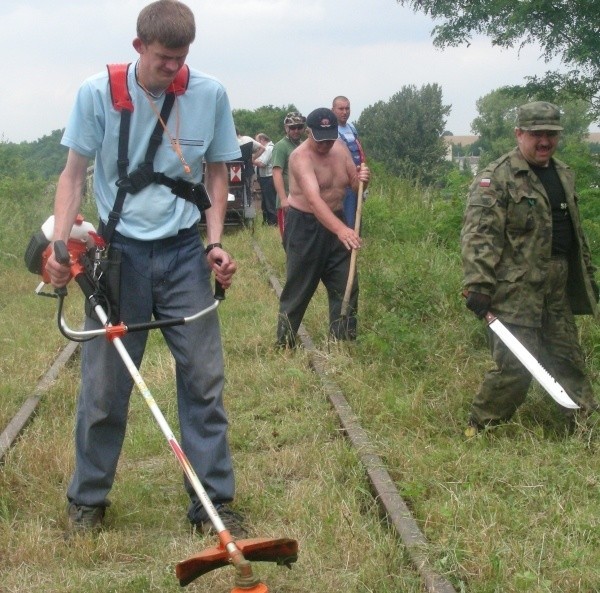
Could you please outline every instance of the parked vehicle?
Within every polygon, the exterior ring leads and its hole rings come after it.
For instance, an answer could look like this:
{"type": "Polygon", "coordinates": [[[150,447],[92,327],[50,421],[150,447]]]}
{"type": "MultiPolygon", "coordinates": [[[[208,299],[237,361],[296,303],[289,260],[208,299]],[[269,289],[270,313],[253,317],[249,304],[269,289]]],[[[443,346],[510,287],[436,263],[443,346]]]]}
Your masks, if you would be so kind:
{"type": "Polygon", "coordinates": [[[242,145],[242,159],[227,162],[227,166],[229,175],[229,191],[225,222],[226,225],[253,225],[256,214],[255,208],[253,203],[252,184],[251,145],[242,145]],[[251,147],[249,155],[245,154],[248,150],[244,150],[247,146],[251,147]]]}

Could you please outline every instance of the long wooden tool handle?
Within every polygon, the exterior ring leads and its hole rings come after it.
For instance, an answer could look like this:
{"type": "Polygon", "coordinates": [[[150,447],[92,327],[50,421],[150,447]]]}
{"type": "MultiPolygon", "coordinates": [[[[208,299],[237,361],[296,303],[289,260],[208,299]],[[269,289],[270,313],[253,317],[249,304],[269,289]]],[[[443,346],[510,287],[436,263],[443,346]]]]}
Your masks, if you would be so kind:
{"type": "Polygon", "coordinates": [[[345,318],[348,314],[350,296],[355,274],[356,270],[356,260],[357,250],[353,249],[352,251],[348,279],[342,303],[341,310],[341,316],[345,318]]]}
{"type": "MultiPolygon", "coordinates": [[[[352,249],[348,278],[341,308],[341,316],[345,317],[348,313],[350,297],[356,271],[356,267],[357,249],[352,249]]],[[[359,184],[357,200],[357,206],[354,231],[355,230],[356,234],[360,235],[361,220],[362,214],[363,191],[364,187],[363,181],[359,181],[359,184]]]]}

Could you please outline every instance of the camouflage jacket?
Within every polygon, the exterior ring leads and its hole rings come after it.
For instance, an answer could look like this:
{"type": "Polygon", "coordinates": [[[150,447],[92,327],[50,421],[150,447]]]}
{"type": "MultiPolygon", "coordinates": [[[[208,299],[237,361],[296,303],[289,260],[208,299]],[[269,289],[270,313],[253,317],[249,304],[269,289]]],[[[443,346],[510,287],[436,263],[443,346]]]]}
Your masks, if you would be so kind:
{"type": "MultiPolygon", "coordinates": [[[[471,186],[461,234],[461,247],[465,290],[487,294],[492,297],[491,310],[506,322],[531,327],[541,327],[543,304],[543,287],[547,276],[551,258],[552,236],[552,214],[548,197],[543,186],[517,148],[491,164],[478,175],[471,186]]],[[[591,283],[595,269],[591,262],[590,249],[582,229],[574,186],[574,175],[567,165],[554,159],[557,172],[563,185],[574,232],[574,244],[569,257],[568,297],[573,313],[596,315],[597,307],[591,283]]]]}

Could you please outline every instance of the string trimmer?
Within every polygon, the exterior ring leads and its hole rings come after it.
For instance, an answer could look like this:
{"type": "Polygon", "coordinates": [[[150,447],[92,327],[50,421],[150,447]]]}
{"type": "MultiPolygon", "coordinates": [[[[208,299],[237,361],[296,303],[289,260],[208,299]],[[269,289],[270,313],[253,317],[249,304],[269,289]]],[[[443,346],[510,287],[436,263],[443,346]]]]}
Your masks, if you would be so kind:
{"type": "Polygon", "coordinates": [[[66,287],[56,289],[52,295],[41,291],[41,287],[50,281],[45,272],[45,265],[50,254],[52,229],[47,228],[32,237],[25,256],[28,269],[35,273],[42,274],[43,280],[36,292],[45,296],[54,296],[59,299],[58,314],[58,323],[60,331],[71,340],[82,341],[103,336],[112,342],[159,425],[186,476],[200,500],[219,538],[219,544],[178,563],[176,567],[176,576],[183,587],[200,576],[215,569],[232,564],[235,570],[235,586],[231,593],[268,593],[268,588],[253,574],[251,561],[269,561],[289,567],[297,560],[298,546],[296,540],[285,538],[259,538],[235,540],[224,524],[135,365],[124,346],[121,338],[129,332],[176,326],[193,322],[216,309],[224,296],[223,288],[217,285],[213,304],[189,317],[127,325],[122,322],[111,324],[102,304],[98,280],[94,275],[94,260],[98,261],[105,247],[103,240],[84,223],[83,219],[78,219],[67,245],[61,241],[54,242],[54,253],[58,262],[70,266],[72,278],[76,281],[104,327],[94,330],[73,330],[66,323],[63,316],[63,302],[67,292],[66,287]]]}

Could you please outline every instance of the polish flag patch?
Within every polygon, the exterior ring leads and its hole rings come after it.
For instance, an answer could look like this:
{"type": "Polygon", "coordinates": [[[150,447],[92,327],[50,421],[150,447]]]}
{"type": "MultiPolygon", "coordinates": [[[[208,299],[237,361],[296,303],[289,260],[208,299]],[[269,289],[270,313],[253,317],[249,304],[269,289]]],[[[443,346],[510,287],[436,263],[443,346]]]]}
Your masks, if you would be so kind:
{"type": "Polygon", "coordinates": [[[480,180],[479,187],[489,187],[491,184],[491,179],[487,178],[484,178],[480,180]]]}

